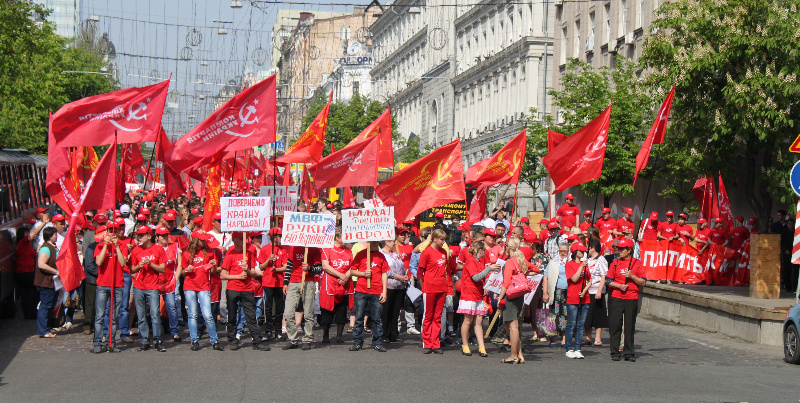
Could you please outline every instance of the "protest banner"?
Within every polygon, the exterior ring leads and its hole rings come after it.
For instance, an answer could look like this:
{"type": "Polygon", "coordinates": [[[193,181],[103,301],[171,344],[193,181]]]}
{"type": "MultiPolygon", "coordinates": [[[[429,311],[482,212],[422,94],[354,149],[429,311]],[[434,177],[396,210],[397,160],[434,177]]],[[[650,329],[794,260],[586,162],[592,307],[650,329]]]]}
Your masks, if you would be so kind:
{"type": "Polygon", "coordinates": [[[386,205],[377,197],[373,199],[367,199],[363,200],[364,208],[376,208],[383,207],[386,205]]]}
{"type": "Polygon", "coordinates": [[[342,242],[349,243],[371,241],[391,240],[395,239],[395,228],[394,207],[379,207],[377,208],[353,209],[342,210],[342,242]]]}
{"type": "Polygon", "coordinates": [[[225,232],[236,231],[268,231],[270,228],[271,206],[269,197],[220,197],[221,211],[221,231],[225,232]]]}
{"type": "Polygon", "coordinates": [[[456,218],[463,221],[467,216],[467,207],[465,201],[459,201],[455,202],[449,203],[426,210],[420,213],[420,221],[422,228],[432,226],[435,221],[435,213],[443,213],[443,221],[451,221],[456,218]]]}
{"type": "Polygon", "coordinates": [[[524,305],[530,305],[535,294],[537,290],[541,283],[543,276],[542,274],[539,274],[531,276],[527,276],[528,281],[532,286],[532,290],[524,296],[524,305]]]}
{"type": "Polygon", "coordinates": [[[677,241],[660,241],[646,240],[641,242],[641,260],[648,280],[668,280],[690,284],[714,284],[727,286],[740,285],[745,286],[749,284],[749,244],[741,252],[719,245],[711,245],[705,253],[699,254],[697,249],[688,244],[684,245],[677,241]]]}
{"type": "Polygon", "coordinates": [[[503,273],[501,269],[500,271],[492,272],[489,275],[486,279],[484,289],[497,294],[501,293],[501,289],[503,282],[503,273]]]}
{"type": "Polygon", "coordinates": [[[275,216],[283,215],[288,211],[295,211],[297,206],[298,194],[298,186],[261,186],[259,190],[259,197],[269,197],[275,202],[275,216]]]}
{"type": "Polygon", "coordinates": [[[324,248],[333,248],[336,224],[336,217],[329,214],[322,214],[291,212],[287,211],[284,218],[282,230],[282,237],[281,244],[288,246],[298,246],[324,248]]]}

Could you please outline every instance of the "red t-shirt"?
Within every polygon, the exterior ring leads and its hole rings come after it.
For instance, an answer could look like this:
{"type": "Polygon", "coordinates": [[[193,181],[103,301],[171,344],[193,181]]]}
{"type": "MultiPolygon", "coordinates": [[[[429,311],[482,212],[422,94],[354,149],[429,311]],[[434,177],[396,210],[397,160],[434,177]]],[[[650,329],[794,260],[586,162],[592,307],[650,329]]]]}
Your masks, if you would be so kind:
{"type": "Polygon", "coordinates": [[[616,222],[617,221],[611,218],[607,219],[601,218],[596,221],[595,226],[601,233],[609,232],[617,228],[616,222]]]}
{"type": "Polygon", "coordinates": [[[466,262],[469,246],[462,248],[457,257],[456,262],[459,263],[463,264],[466,262]]]}
{"type": "Polygon", "coordinates": [[[591,281],[591,275],[587,267],[583,267],[583,276],[579,278],[577,282],[572,282],[571,278],[581,269],[581,263],[571,260],[565,264],[565,271],[568,283],[567,296],[566,303],[574,305],[590,303],[590,297],[588,291],[581,300],[580,293],[586,285],[587,281],[591,281]]]}
{"type": "MultiPolygon", "coordinates": [[[[372,271],[372,275],[369,279],[371,288],[367,288],[367,277],[357,277],[355,291],[361,293],[379,295],[383,293],[382,274],[388,272],[390,269],[385,257],[379,250],[374,251],[370,251],[370,266],[372,271]]],[[[355,255],[350,266],[351,270],[363,272],[367,271],[367,250],[362,250],[355,255]]],[[[432,248],[428,247],[426,251],[432,248]]]]}
{"type": "Polygon", "coordinates": [[[269,244],[261,248],[258,259],[258,263],[265,263],[270,256],[274,255],[273,260],[262,270],[263,274],[261,283],[263,287],[282,287],[283,285],[284,272],[273,272],[272,269],[283,267],[286,263],[288,257],[285,246],[276,246],[269,244]]]}
{"type": "Polygon", "coordinates": [[[547,229],[540,231],[538,236],[540,240],[544,243],[549,237],[549,230],[545,230],[547,229]]]}
{"type": "Polygon", "coordinates": [[[734,228],[731,232],[732,239],[732,248],[738,251],[744,245],[745,241],[749,239],[750,235],[750,231],[744,226],[734,228]]]}
{"type": "MultiPolygon", "coordinates": [[[[115,250],[112,243],[108,245],[103,264],[98,266],[98,271],[97,286],[108,287],[112,287],[112,280],[113,282],[113,287],[123,287],[124,285],[123,267],[120,265],[119,260],[115,254],[114,257],[114,270],[109,270],[109,265],[112,259],[112,255],[115,250]]],[[[99,242],[96,247],[94,255],[95,259],[101,254],[104,242],[99,242]]],[[[128,255],[128,246],[122,242],[118,242],[121,251],[124,255],[128,255]]]]}
{"type": "Polygon", "coordinates": [[[477,260],[473,255],[468,252],[468,247],[462,250],[467,251],[464,255],[465,260],[462,271],[460,299],[466,301],[481,301],[483,298],[483,288],[485,284],[484,280],[480,280],[476,282],[472,280],[472,276],[481,272],[485,269],[484,265],[477,260]]]}
{"type": "MultiPolygon", "coordinates": [[[[238,251],[232,246],[227,252],[222,267],[223,270],[227,270],[229,274],[235,276],[240,274],[243,272],[241,267],[244,255],[242,251],[238,251]]],[[[253,287],[250,281],[255,281],[248,276],[242,280],[228,280],[227,285],[227,290],[238,291],[253,291],[253,287]]],[[[250,269],[254,268],[257,262],[257,258],[252,248],[248,248],[247,265],[250,269]]]]}
{"type": "Polygon", "coordinates": [[[632,281],[628,281],[625,277],[625,272],[630,268],[631,273],[642,279],[646,279],[646,273],[640,261],[634,258],[630,258],[629,260],[617,260],[613,261],[605,277],[611,278],[611,282],[628,285],[628,289],[624,292],[618,289],[613,289],[611,292],[611,297],[628,300],[634,300],[638,299],[639,293],[639,287],[632,281]]]}
{"type": "Polygon", "coordinates": [[[580,214],[580,209],[575,205],[570,206],[564,203],[557,211],[557,215],[561,216],[562,222],[562,227],[570,228],[575,226],[577,222],[577,218],[580,214]]]}
{"type": "Polygon", "coordinates": [[[706,228],[702,229],[698,229],[696,234],[695,235],[695,239],[696,241],[700,241],[707,242],[709,239],[710,234],[710,230],[709,228],[706,228]]]}
{"type": "Polygon", "coordinates": [[[418,277],[423,280],[422,292],[427,293],[448,293],[448,283],[452,283],[448,267],[448,259],[444,249],[435,250],[433,246],[429,246],[422,252],[418,267],[418,277]]]}
{"type": "Polygon", "coordinates": [[[526,246],[521,246],[517,249],[524,255],[526,261],[529,262],[532,258],[534,253],[532,249],[526,246]]]}
{"type": "Polygon", "coordinates": [[[676,224],[675,233],[675,234],[679,235],[680,239],[682,239],[686,242],[690,241],[689,240],[687,236],[682,233],[684,233],[688,234],[688,236],[693,236],[693,231],[691,226],[685,224],[681,226],[676,224]]]}
{"type": "MultiPolygon", "coordinates": [[[[34,250],[30,239],[27,236],[22,238],[18,241],[17,246],[15,260],[15,273],[30,273],[35,271],[36,257],[36,253],[34,250]]],[[[89,240],[85,240],[84,242],[89,242],[89,240]]]]}
{"type": "Polygon", "coordinates": [[[581,232],[586,232],[590,226],[591,222],[590,222],[585,221],[580,224],[580,228],[581,232]]]}
{"type": "MultiPolygon", "coordinates": [[[[163,247],[152,243],[149,247],[145,248],[141,246],[136,246],[131,253],[130,262],[131,266],[137,266],[145,258],[149,258],[150,262],[157,265],[166,263],[167,257],[163,247]]],[[[154,270],[148,263],[141,267],[137,273],[133,284],[133,288],[147,290],[158,289],[159,283],[159,273],[154,270]]]]}
{"type": "Polygon", "coordinates": [[[487,264],[495,264],[498,259],[502,255],[504,248],[499,245],[495,245],[485,250],[484,256],[481,260],[482,263],[487,264]]]}
{"type": "Polygon", "coordinates": [[[401,260],[403,261],[406,271],[408,271],[410,267],[410,263],[412,252],[413,254],[414,245],[410,243],[405,244],[396,247],[397,252],[401,260]]]}
{"type": "Polygon", "coordinates": [[[659,222],[652,220],[648,220],[642,235],[642,240],[658,240],[657,236],[658,232],[658,228],[659,222]]]}
{"type": "Polygon", "coordinates": [[[350,265],[353,259],[352,250],[345,248],[326,248],[322,249],[322,260],[327,261],[334,269],[340,273],[345,273],[350,269],[350,265]]]}
{"type": "MultiPolygon", "coordinates": [[[[178,245],[174,243],[170,243],[165,250],[165,272],[159,274],[159,283],[165,285],[170,283],[174,277],[174,274],[177,266],[178,252],[178,245]]],[[[172,289],[167,289],[166,292],[169,293],[176,291],[175,290],[173,285],[172,289]]]]}
{"type": "Polygon", "coordinates": [[[666,222],[661,222],[658,226],[658,232],[661,236],[665,238],[669,238],[673,237],[676,233],[677,223],[670,223],[666,222]]]}
{"type": "Polygon", "coordinates": [[[450,252],[449,263],[453,269],[454,273],[457,269],[457,259],[460,254],[461,250],[461,246],[449,246],[450,252]]]}
{"type": "Polygon", "coordinates": [[[210,272],[211,266],[208,262],[217,256],[212,249],[197,250],[194,257],[190,262],[190,251],[185,251],[182,255],[182,262],[181,264],[184,269],[191,265],[194,270],[184,271],[186,275],[184,282],[184,290],[199,291],[210,291],[210,272]]]}
{"type": "Polygon", "coordinates": [[[723,228],[721,229],[711,229],[709,233],[709,240],[714,244],[719,245],[723,245],[728,238],[728,231],[723,228]]]}
{"type": "MultiPolygon", "coordinates": [[[[136,242],[131,238],[123,236],[118,237],[118,244],[124,244],[127,246],[127,250],[126,257],[130,257],[129,254],[136,245],[136,242]]],[[[123,268],[123,271],[128,274],[130,274],[130,258],[127,263],[123,268]]]]}
{"type": "MultiPolygon", "coordinates": [[[[290,283],[300,283],[302,279],[302,264],[304,260],[305,247],[299,246],[293,246],[289,252],[288,259],[292,259],[293,263],[293,266],[290,278],[290,283]]],[[[321,264],[322,258],[321,249],[317,248],[308,248],[308,254],[307,263],[310,267],[316,264],[321,264]]],[[[307,272],[305,280],[308,281],[316,281],[316,276],[313,275],[307,272]]]]}
{"type": "Polygon", "coordinates": [[[620,232],[622,232],[625,230],[630,230],[632,233],[635,229],[635,225],[632,221],[624,219],[620,219],[616,220],[616,230],[620,232]]]}

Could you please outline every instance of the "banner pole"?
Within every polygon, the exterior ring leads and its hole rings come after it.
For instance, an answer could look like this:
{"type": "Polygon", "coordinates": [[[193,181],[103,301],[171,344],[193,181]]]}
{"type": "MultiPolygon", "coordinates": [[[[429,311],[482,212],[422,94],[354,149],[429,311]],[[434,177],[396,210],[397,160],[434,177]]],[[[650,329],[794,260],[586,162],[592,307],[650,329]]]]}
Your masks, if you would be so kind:
{"type": "MultiPolygon", "coordinates": [[[[301,276],[301,299],[304,294],[305,286],[305,282],[306,272],[307,271],[303,270],[301,276]]],[[[303,263],[307,263],[308,253],[308,247],[305,247],[304,254],[304,258],[303,263]]]]}
{"type": "MultiPolygon", "coordinates": [[[[596,195],[595,201],[590,222],[590,227],[588,233],[589,238],[591,239],[591,236],[594,232],[594,224],[597,204],[600,192],[598,189],[598,193],[596,195]]],[[[589,239],[585,240],[588,244],[589,239]]]]}
{"type": "MultiPolygon", "coordinates": [[[[150,170],[155,151],[158,146],[160,136],[159,135],[154,143],[154,146],[152,150],[151,149],[151,154],[149,158],[145,175],[145,180],[143,188],[143,191],[147,191],[146,187],[150,174],[150,170]]],[[[137,210],[137,214],[138,216],[138,212],[137,210]]]]}
{"type": "Polygon", "coordinates": [[[233,182],[233,177],[235,176],[236,162],[237,155],[238,151],[234,151],[234,157],[232,169],[232,173],[230,177],[229,186],[229,194],[232,194],[233,182]]]}
{"type": "MultiPolygon", "coordinates": [[[[371,267],[371,255],[370,257],[371,249],[371,244],[368,240],[367,245],[367,258],[366,267],[368,271],[371,267]]],[[[367,289],[371,289],[371,277],[367,279],[367,289]]]]}
{"type": "Polygon", "coordinates": [[[512,205],[511,217],[512,227],[514,221],[515,215],[517,208],[517,200],[518,184],[516,184],[515,187],[514,198],[514,202],[512,205]]]}

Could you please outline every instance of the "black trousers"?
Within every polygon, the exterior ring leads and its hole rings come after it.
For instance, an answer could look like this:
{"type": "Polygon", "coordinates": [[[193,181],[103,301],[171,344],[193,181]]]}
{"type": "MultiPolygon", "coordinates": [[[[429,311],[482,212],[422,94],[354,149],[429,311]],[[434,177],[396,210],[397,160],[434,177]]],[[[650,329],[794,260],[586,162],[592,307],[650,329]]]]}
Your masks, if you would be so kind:
{"type": "Polygon", "coordinates": [[[39,302],[39,291],[34,284],[35,272],[31,272],[29,273],[13,273],[17,288],[17,292],[20,297],[20,300],[23,313],[25,319],[36,319],[37,315],[37,306],[39,302]]]}
{"type": "Polygon", "coordinates": [[[273,334],[274,336],[278,336],[281,334],[282,322],[285,306],[285,298],[282,287],[263,287],[265,305],[266,331],[273,334]]]}
{"type": "Polygon", "coordinates": [[[229,342],[236,342],[235,338],[237,327],[237,319],[239,316],[236,310],[237,304],[241,302],[241,308],[243,309],[247,326],[253,340],[254,345],[260,344],[262,335],[255,316],[255,300],[253,291],[240,291],[226,290],[226,297],[228,309],[229,309],[227,326],[229,342]]]}
{"type": "Polygon", "coordinates": [[[625,357],[634,357],[634,340],[635,326],[638,308],[638,299],[628,300],[616,298],[609,295],[608,302],[608,315],[610,338],[610,353],[612,357],[619,357],[620,353],[619,349],[621,337],[623,332],[623,318],[624,320],[624,350],[621,354],[625,357]]]}
{"type": "Polygon", "coordinates": [[[393,341],[397,340],[399,337],[398,323],[399,313],[404,304],[406,293],[406,289],[387,289],[387,297],[386,301],[383,305],[382,311],[383,337],[393,341]]]}

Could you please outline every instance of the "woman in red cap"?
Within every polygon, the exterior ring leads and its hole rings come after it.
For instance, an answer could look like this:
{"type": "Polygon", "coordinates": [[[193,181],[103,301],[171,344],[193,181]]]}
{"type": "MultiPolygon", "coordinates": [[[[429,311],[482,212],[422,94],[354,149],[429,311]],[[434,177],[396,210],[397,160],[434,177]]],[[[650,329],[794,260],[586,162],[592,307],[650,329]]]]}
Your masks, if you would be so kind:
{"type": "Polygon", "coordinates": [[[513,364],[525,362],[522,351],[519,327],[519,317],[522,312],[524,301],[524,294],[512,299],[506,298],[506,292],[511,283],[512,276],[517,273],[525,273],[527,270],[527,263],[522,253],[518,250],[520,243],[516,238],[512,238],[506,243],[506,248],[509,258],[505,263],[503,270],[503,282],[500,293],[496,297],[498,301],[498,308],[503,308],[503,317],[504,325],[508,333],[510,345],[510,356],[500,362],[513,364]]]}
{"type": "Polygon", "coordinates": [[[320,310],[319,323],[323,329],[322,343],[330,343],[330,329],[333,323],[337,324],[336,335],[336,343],[342,343],[344,327],[347,322],[347,311],[353,309],[353,283],[349,274],[353,256],[351,250],[346,247],[342,240],[341,227],[336,227],[333,248],[323,248],[322,253],[322,266],[323,272],[319,284],[319,294],[320,310]]]}
{"type": "Polygon", "coordinates": [[[157,227],[155,232],[156,236],[156,244],[162,247],[165,252],[165,272],[158,275],[159,288],[159,292],[163,298],[168,317],[168,322],[169,330],[174,342],[180,342],[178,319],[178,302],[176,296],[176,286],[177,280],[175,276],[175,272],[180,252],[176,243],[169,243],[169,231],[164,227],[157,227]]]}
{"type": "Polygon", "coordinates": [[[190,334],[192,351],[200,350],[198,328],[198,310],[202,314],[213,350],[222,351],[223,347],[219,344],[215,319],[212,313],[210,298],[210,274],[220,271],[219,266],[220,253],[218,249],[218,243],[214,237],[200,230],[195,230],[192,234],[192,240],[187,251],[183,252],[181,262],[177,270],[178,276],[185,276],[184,285],[184,294],[187,306],[188,325],[190,334]]]}
{"type": "Polygon", "coordinates": [[[476,241],[461,255],[464,260],[462,272],[460,301],[458,306],[457,313],[462,314],[465,319],[461,325],[462,347],[462,355],[472,356],[469,346],[469,339],[470,327],[474,324],[474,331],[479,347],[478,351],[481,357],[488,357],[485,346],[482,322],[483,317],[486,313],[486,307],[484,303],[484,279],[492,270],[479,262],[485,254],[485,247],[483,241],[476,241]]]}
{"type": "Polygon", "coordinates": [[[620,348],[620,341],[623,331],[623,320],[624,322],[624,350],[622,354],[626,361],[635,362],[634,347],[634,339],[639,293],[646,283],[645,271],[640,261],[632,256],[633,240],[625,239],[617,244],[619,259],[612,262],[606,277],[610,294],[608,301],[608,309],[610,340],[610,353],[613,361],[619,361],[621,357],[620,348]]]}
{"type": "Polygon", "coordinates": [[[587,261],[583,260],[588,249],[582,243],[574,243],[571,247],[571,260],[565,264],[565,268],[568,284],[566,303],[567,313],[566,342],[566,357],[580,359],[584,358],[581,352],[581,348],[584,332],[584,325],[589,308],[590,298],[588,292],[592,282],[590,273],[587,267],[587,261]]]}

